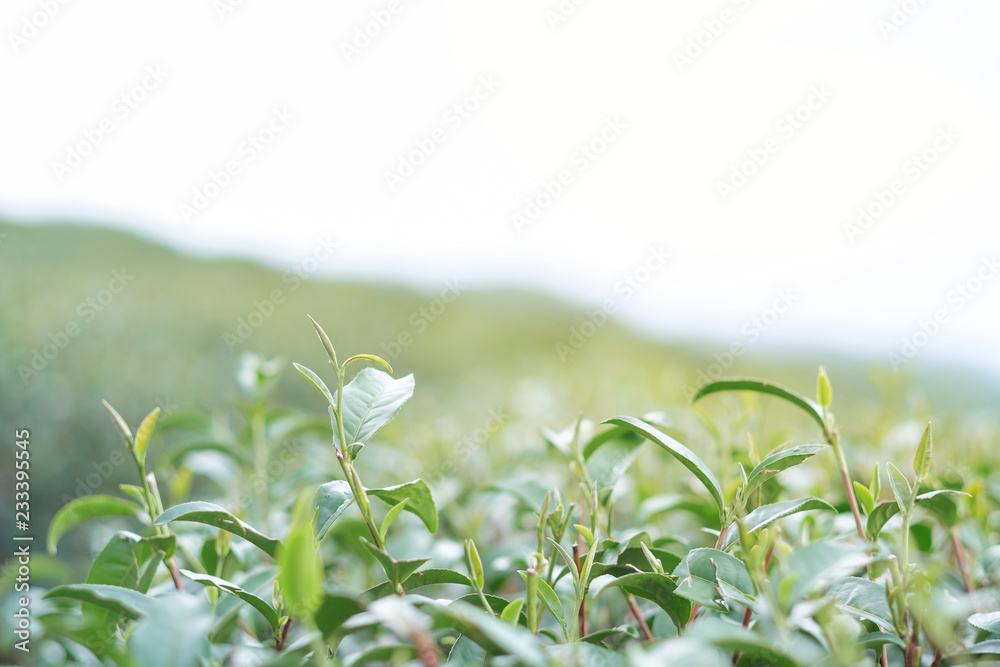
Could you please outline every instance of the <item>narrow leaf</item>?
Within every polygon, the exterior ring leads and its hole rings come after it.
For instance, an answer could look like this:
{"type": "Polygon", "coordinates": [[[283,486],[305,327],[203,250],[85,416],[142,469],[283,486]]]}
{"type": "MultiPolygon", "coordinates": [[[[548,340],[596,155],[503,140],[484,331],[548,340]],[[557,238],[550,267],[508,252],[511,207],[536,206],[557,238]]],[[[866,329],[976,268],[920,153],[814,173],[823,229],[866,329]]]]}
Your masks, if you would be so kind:
{"type": "Polygon", "coordinates": [[[336,410],[336,404],[333,395],[323,380],[318,375],[308,368],[297,363],[293,363],[293,365],[299,373],[305,377],[326,399],[332,408],[336,410]]]}
{"type": "Polygon", "coordinates": [[[140,461],[145,462],[145,454],[160,411],[159,406],[153,410],[144,418],[135,435],[135,448],[137,457],[140,461]]]}
{"type": "Polygon", "coordinates": [[[909,504],[911,495],[913,491],[908,481],[902,472],[891,462],[887,462],[886,464],[889,475],[890,486],[900,511],[905,511],[909,504]]]}
{"type": "Polygon", "coordinates": [[[258,547],[273,558],[276,553],[279,541],[275,539],[264,535],[223,508],[212,503],[199,501],[185,503],[172,507],[156,518],[155,525],[162,525],[174,521],[185,521],[201,523],[225,530],[244,539],[258,547]]]}
{"type": "Polygon", "coordinates": [[[78,497],[62,507],[53,518],[49,526],[47,537],[47,546],[50,554],[55,554],[58,542],[62,535],[71,528],[82,522],[97,518],[112,516],[139,516],[143,509],[136,503],[126,499],[102,494],[78,497]]]}
{"type": "Polygon", "coordinates": [[[226,580],[206,574],[201,574],[184,569],[179,572],[186,577],[201,584],[219,589],[236,596],[249,604],[259,612],[271,626],[274,631],[279,630],[279,616],[273,607],[259,597],[226,580]]]}
{"type": "MultiPolygon", "coordinates": [[[[758,531],[778,520],[796,513],[814,510],[820,510],[835,511],[835,508],[825,501],[814,497],[807,497],[798,499],[783,501],[758,507],[744,518],[745,532],[750,533],[758,531]]],[[[739,536],[739,531],[731,530],[727,535],[724,541],[724,548],[736,542],[739,536]]]]}
{"type": "Polygon", "coordinates": [[[781,398],[801,408],[825,431],[826,427],[823,417],[821,406],[815,402],[779,385],[763,380],[751,378],[723,378],[706,384],[699,389],[691,402],[695,402],[710,394],[725,391],[753,391],[781,398]]]}
{"type": "Polygon", "coordinates": [[[932,428],[929,422],[923,433],[915,456],[913,465],[916,477],[918,483],[927,477],[931,468],[933,447],[932,428]]]}
{"type": "Polygon", "coordinates": [[[769,455],[753,468],[748,476],[746,496],[766,481],[781,472],[799,464],[827,448],[827,444],[806,444],[775,452],[769,455]]]}

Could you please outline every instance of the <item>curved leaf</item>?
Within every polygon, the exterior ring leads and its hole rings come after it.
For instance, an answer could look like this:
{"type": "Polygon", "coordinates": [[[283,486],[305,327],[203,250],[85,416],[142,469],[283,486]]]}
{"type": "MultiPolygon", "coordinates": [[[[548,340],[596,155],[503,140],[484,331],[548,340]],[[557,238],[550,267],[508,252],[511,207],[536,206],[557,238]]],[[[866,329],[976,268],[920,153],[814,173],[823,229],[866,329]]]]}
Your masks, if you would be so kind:
{"type": "Polygon", "coordinates": [[[701,605],[718,611],[729,611],[729,606],[724,598],[730,597],[745,605],[751,604],[755,593],[753,583],[744,563],[729,553],[711,548],[698,548],[690,551],[672,573],[677,579],[676,594],[701,605]]]}
{"type": "MultiPolygon", "coordinates": [[[[467,576],[459,572],[443,568],[430,568],[415,573],[409,577],[402,584],[404,591],[408,592],[421,587],[440,584],[454,584],[472,587],[471,582],[467,576]]],[[[386,581],[368,589],[364,593],[364,597],[379,598],[394,592],[390,582],[386,581]]]]}
{"type": "Polygon", "coordinates": [[[743,497],[746,497],[759,486],[779,473],[803,462],[829,446],[825,444],[804,444],[770,454],[752,469],[748,476],[746,491],[743,497]]]}
{"type": "Polygon", "coordinates": [[[723,378],[703,385],[694,396],[691,402],[695,402],[709,394],[726,391],[753,391],[781,398],[801,408],[825,431],[826,429],[821,406],[813,400],[804,397],[780,385],[764,380],[753,378],[723,378]]]}
{"type": "Polygon", "coordinates": [[[438,526],[438,516],[431,490],[427,483],[420,478],[411,482],[386,488],[365,490],[368,495],[376,497],[391,506],[395,506],[404,500],[409,500],[404,509],[420,518],[430,533],[436,533],[438,526]]]}
{"type": "Polygon", "coordinates": [[[677,583],[673,577],[663,574],[648,572],[627,574],[619,577],[608,584],[607,588],[614,586],[620,587],[625,592],[652,602],[662,609],[671,619],[676,627],[683,628],[687,621],[691,611],[691,603],[687,597],[676,595],[677,583]]]}
{"type": "Polygon", "coordinates": [[[201,574],[184,569],[180,569],[180,573],[192,580],[202,584],[214,587],[236,596],[253,606],[268,622],[276,632],[279,627],[279,620],[277,612],[264,600],[232,583],[220,578],[205,574],[201,574]]]}
{"type": "Polygon", "coordinates": [[[314,372],[310,369],[293,361],[293,365],[299,373],[309,381],[326,399],[331,407],[336,409],[336,404],[333,395],[323,380],[314,372]]]}
{"type": "MultiPolygon", "coordinates": [[[[373,368],[364,368],[344,388],[342,412],[343,425],[348,444],[359,443],[364,444],[380,429],[394,418],[404,403],[412,396],[414,388],[414,378],[411,374],[397,380],[387,373],[373,368]]],[[[334,439],[341,448],[347,446],[339,441],[339,434],[335,430],[334,439]]],[[[335,403],[335,397],[331,397],[331,401],[335,403]]]]}
{"type": "Polygon", "coordinates": [[[44,596],[46,599],[60,597],[80,600],[128,617],[134,619],[151,612],[157,604],[157,600],[132,589],[117,586],[100,584],[74,584],[55,587],[44,596]]]}
{"type": "MultiPolygon", "coordinates": [[[[836,511],[836,509],[827,502],[815,497],[807,497],[798,499],[783,501],[758,507],[746,516],[744,520],[746,532],[753,533],[780,519],[796,513],[814,510],[823,510],[836,511]]],[[[724,548],[727,548],[738,540],[739,532],[731,529],[724,540],[724,548]]]]}
{"type": "Polygon", "coordinates": [[[994,612],[972,614],[968,619],[969,624],[975,627],[995,635],[1000,635],[1000,611],[994,612]]]}
{"type": "Polygon", "coordinates": [[[582,453],[584,460],[588,460],[593,454],[606,444],[613,441],[623,439],[634,439],[638,436],[632,430],[621,426],[617,426],[596,435],[585,445],[582,453]]]}
{"type": "Polygon", "coordinates": [[[835,600],[838,607],[852,616],[862,618],[873,622],[883,627],[893,627],[887,600],[884,584],[874,582],[866,578],[854,577],[846,577],[833,585],[826,594],[835,600]]]}
{"type": "Polygon", "coordinates": [[[725,511],[725,503],[723,493],[720,485],[714,475],[705,463],[687,447],[648,424],[633,417],[622,416],[610,419],[604,422],[623,426],[635,432],[658,445],[680,461],[686,467],[704,484],[717,504],[720,514],[725,511]]]}
{"type": "MultiPolygon", "coordinates": [[[[886,523],[899,511],[898,503],[894,500],[880,503],[875,506],[867,521],[866,532],[868,539],[873,542],[877,539],[886,523]]],[[[915,501],[916,505],[926,505],[927,509],[943,520],[947,518],[947,508],[942,501],[946,495],[951,494],[970,496],[965,492],[949,489],[944,489],[924,493],[916,496],[915,501]]],[[[954,508],[956,513],[958,508],[954,508]]]]}
{"type": "Polygon", "coordinates": [[[273,558],[276,553],[279,541],[275,539],[264,535],[223,508],[212,503],[196,501],[181,504],[168,509],[155,519],[155,525],[162,525],[174,521],[185,521],[201,523],[225,530],[244,539],[258,547],[273,558]]]}
{"type": "Polygon", "coordinates": [[[47,537],[48,552],[55,555],[58,541],[65,532],[79,523],[96,518],[111,516],[141,516],[142,509],[139,505],[129,500],[107,495],[100,494],[80,497],[69,502],[60,509],[53,518],[49,526],[47,537]]]}
{"type": "Polygon", "coordinates": [[[158,406],[146,416],[141,423],[135,435],[135,444],[136,454],[139,460],[145,462],[145,454],[160,411],[158,406]]]}
{"type": "Polygon", "coordinates": [[[332,526],[334,522],[354,500],[353,493],[348,482],[343,480],[335,480],[324,484],[319,487],[313,502],[314,506],[317,510],[316,527],[316,541],[322,540],[332,526]]]}

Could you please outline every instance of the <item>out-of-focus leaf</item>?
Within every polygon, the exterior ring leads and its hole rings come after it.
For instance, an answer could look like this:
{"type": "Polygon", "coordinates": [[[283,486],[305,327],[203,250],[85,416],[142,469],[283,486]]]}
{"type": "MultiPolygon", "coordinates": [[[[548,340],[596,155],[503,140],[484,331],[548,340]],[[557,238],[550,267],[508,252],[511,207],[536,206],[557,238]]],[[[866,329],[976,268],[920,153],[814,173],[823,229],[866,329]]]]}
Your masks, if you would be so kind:
{"type": "Polygon", "coordinates": [[[47,537],[48,552],[55,555],[58,541],[65,532],[80,523],[97,518],[113,516],[141,516],[142,509],[138,504],[126,499],[100,494],[79,497],[64,505],[54,516],[49,526],[47,537]]]}
{"type": "Polygon", "coordinates": [[[847,577],[837,582],[827,591],[827,595],[834,599],[838,607],[852,616],[871,621],[884,627],[892,627],[891,619],[884,584],[874,582],[866,578],[854,577],[847,577]]]}
{"type": "Polygon", "coordinates": [[[804,411],[825,431],[825,425],[821,405],[786,388],[768,381],[752,378],[723,378],[703,385],[692,398],[693,403],[710,394],[725,391],[753,391],[781,398],[799,407],[804,411]]]}

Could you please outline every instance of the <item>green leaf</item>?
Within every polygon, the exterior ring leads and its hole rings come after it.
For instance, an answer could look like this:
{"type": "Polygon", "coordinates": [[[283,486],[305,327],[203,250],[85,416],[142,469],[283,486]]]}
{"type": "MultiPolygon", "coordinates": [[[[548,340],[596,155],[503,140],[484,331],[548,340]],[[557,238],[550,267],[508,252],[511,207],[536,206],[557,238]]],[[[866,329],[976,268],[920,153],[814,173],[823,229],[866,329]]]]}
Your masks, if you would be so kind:
{"type": "MultiPolygon", "coordinates": [[[[402,586],[405,593],[421,587],[439,584],[457,584],[472,587],[472,583],[466,575],[449,569],[439,568],[431,568],[416,572],[405,580],[402,586]]],[[[391,582],[387,581],[367,589],[364,594],[367,598],[376,599],[394,592],[391,582]]]]}
{"type": "Polygon", "coordinates": [[[975,627],[995,635],[1000,635],[1000,611],[994,612],[972,614],[968,619],[969,624],[975,627]]]}
{"type": "Polygon", "coordinates": [[[779,587],[779,597],[789,606],[842,579],[863,570],[873,560],[861,546],[833,539],[822,539],[797,548],[784,558],[784,566],[780,575],[787,584],[779,587]]]}
{"type": "Polygon", "coordinates": [[[890,485],[895,499],[900,511],[906,511],[909,506],[911,496],[913,492],[912,488],[903,473],[891,462],[887,462],[886,465],[889,476],[890,485]]]}
{"type": "Polygon", "coordinates": [[[865,486],[857,481],[853,481],[853,485],[856,497],[865,515],[868,516],[872,514],[875,504],[874,499],[869,489],[865,486]]]}
{"type": "Polygon", "coordinates": [[[957,654],[949,657],[947,661],[947,665],[962,664],[972,662],[976,662],[979,656],[996,656],[1000,655],[1000,639],[993,639],[974,644],[957,654]]]}
{"type": "Polygon", "coordinates": [[[689,638],[700,639],[725,650],[733,652],[740,651],[746,658],[756,658],[765,664],[777,667],[798,667],[798,662],[783,652],[779,643],[770,638],[719,618],[706,616],[690,627],[685,636],[689,638]]]}
{"type": "Polygon", "coordinates": [[[372,553],[382,566],[394,589],[397,584],[402,584],[422,565],[430,560],[430,558],[426,558],[406,560],[397,560],[385,551],[377,547],[366,540],[362,537],[360,540],[365,547],[372,553]]]}
{"type": "MultiPolygon", "coordinates": [[[[962,495],[970,497],[967,493],[949,489],[928,492],[915,497],[915,504],[931,511],[949,527],[954,524],[957,517],[957,507],[949,496],[954,495],[962,495]]],[[[877,504],[868,518],[866,531],[869,541],[876,541],[886,522],[900,511],[896,501],[887,501],[877,504]]]]}
{"type": "Polygon", "coordinates": [[[530,667],[544,667],[548,664],[539,646],[538,639],[523,627],[511,625],[496,618],[469,604],[456,601],[446,606],[435,602],[429,602],[423,605],[433,618],[437,627],[449,627],[456,630],[470,639],[489,652],[496,654],[508,654],[514,656],[518,664],[530,667]]]}
{"type": "Polygon", "coordinates": [[[779,473],[801,463],[811,457],[824,450],[829,445],[823,444],[806,444],[772,453],[755,466],[748,476],[745,498],[759,486],[779,473]]]}
{"type": "Polygon", "coordinates": [[[589,460],[600,448],[609,443],[615,441],[637,441],[641,442],[641,438],[632,430],[621,426],[617,426],[604,431],[594,436],[584,447],[582,452],[584,460],[589,460]]]}
{"type": "Polygon", "coordinates": [[[537,591],[540,599],[543,605],[556,620],[559,624],[563,631],[564,635],[568,635],[568,630],[564,608],[560,599],[548,582],[540,577],[536,581],[538,586],[537,591]]]}
{"type": "Polygon", "coordinates": [[[80,600],[128,617],[134,619],[151,612],[159,601],[131,589],[112,585],[94,584],[72,584],[57,587],[50,590],[43,598],[68,598],[80,600]]]}
{"type": "MultiPolygon", "coordinates": [[[[821,510],[836,511],[834,507],[825,501],[814,497],[807,497],[760,506],[745,517],[744,524],[746,532],[751,533],[758,531],[778,520],[796,513],[815,510],[821,510]]],[[[723,543],[725,548],[737,541],[739,536],[739,531],[729,531],[723,543]]]]}
{"type": "Polygon", "coordinates": [[[461,635],[455,643],[448,655],[446,665],[453,667],[481,667],[485,664],[486,652],[467,637],[461,635]]]}
{"type": "MultiPolygon", "coordinates": [[[[327,400],[332,409],[336,409],[336,403],[333,395],[325,383],[315,372],[304,366],[293,362],[293,365],[299,373],[309,381],[327,400]]],[[[336,435],[336,428],[334,430],[336,435]]]]}
{"type": "Polygon", "coordinates": [[[521,611],[525,601],[524,598],[516,598],[503,609],[500,615],[501,620],[516,626],[520,619],[521,611]]]}
{"type": "Polygon", "coordinates": [[[385,543],[387,530],[395,519],[403,510],[406,506],[409,500],[408,498],[404,498],[389,510],[383,519],[379,529],[379,535],[381,543],[385,543]]]}
{"type": "Polygon", "coordinates": [[[826,593],[830,597],[835,600],[838,608],[855,617],[859,617],[873,622],[883,627],[893,628],[884,584],[874,582],[866,578],[856,577],[847,577],[835,583],[826,593]]]}
{"type": "Polygon", "coordinates": [[[122,435],[129,449],[134,453],[134,440],[130,429],[125,421],[121,416],[106,400],[102,400],[102,403],[110,414],[116,426],[122,435]]]}
{"type": "Polygon", "coordinates": [[[466,565],[469,572],[469,578],[472,585],[477,591],[483,590],[485,583],[484,570],[480,556],[473,540],[468,538],[465,542],[465,549],[466,565]]]}
{"type": "Polygon", "coordinates": [[[827,409],[832,402],[832,390],[825,370],[821,365],[820,367],[817,382],[817,401],[820,406],[827,409]]]}
{"type": "Polygon", "coordinates": [[[113,585],[138,590],[141,566],[151,551],[141,543],[142,537],[127,531],[118,531],[111,538],[92,563],[85,583],[113,585]]]}
{"type": "Polygon", "coordinates": [[[683,628],[687,622],[691,611],[691,604],[687,596],[681,596],[676,593],[678,585],[673,577],[663,574],[642,572],[623,575],[609,583],[607,587],[617,586],[627,593],[651,601],[659,607],[669,616],[676,627],[683,628]]]}
{"type": "Polygon", "coordinates": [[[339,433],[334,432],[334,439],[340,447],[355,443],[365,444],[380,429],[392,420],[406,401],[412,396],[414,388],[414,379],[412,374],[399,379],[394,378],[385,372],[372,368],[364,368],[344,388],[342,412],[343,424],[347,443],[339,443],[339,433]]]}
{"type": "Polygon", "coordinates": [[[370,354],[358,354],[351,357],[344,362],[343,367],[344,369],[351,363],[360,360],[368,360],[382,365],[390,373],[394,372],[391,366],[386,360],[376,355],[370,354]]]}
{"type": "Polygon", "coordinates": [[[343,624],[352,617],[364,611],[364,607],[355,596],[324,594],[323,599],[313,618],[324,638],[329,638],[336,634],[343,624]]]}
{"type": "Polygon", "coordinates": [[[916,476],[916,480],[918,483],[927,477],[930,471],[932,460],[933,447],[932,428],[929,422],[923,433],[915,456],[913,465],[916,476]]]}
{"type": "Polygon", "coordinates": [[[182,665],[195,665],[208,664],[210,646],[207,634],[211,626],[211,613],[202,599],[182,594],[172,594],[160,599],[162,603],[157,605],[131,629],[128,638],[128,652],[144,667],[176,667],[182,665]]]}
{"type": "Polygon", "coordinates": [[[307,316],[314,326],[315,331],[320,341],[328,355],[331,364],[336,368],[338,367],[336,354],[334,348],[330,339],[326,333],[314,318],[307,314],[307,316]]]}
{"type": "Polygon", "coordinates": [[[157,551],[150,559],[138,583],[137,590],[142,593],[147,593],[154,580],[157,570],[165,557],[164,551],[157,551]]]}
{"type": "Polygon", "coordinates": [[[825,432],[826,428],[821,406],[815,402],[800,395],[786,388],[768,381],[752,378],[723,378],[706,384],[699,389],[691,402],[695,402],[710,394],[725,391],[753,391],[781,398],[803,409],[825,432]]]}
{"type": "Polygon", "coordinates": [[[145,462],[145,454],[160,411],[159,406],[153,410],[144,418],[135,435],[135,439],[134,443],[137,457],[140,461],[145,462]]]}
{"type": "Polygon", "coordinates": [[[101,494],[78,497],[65,505],[54,515],[49,527],[47,537],[48,552],[55,555],[58,541],[65,532],[79,523],[100,517],[117,516],[141,516],[142,508],[137,504],[129,500],[101,494]]]}
{"type": "Polygon", "coordinates": [[[436,506],[430,488],[424,480],[418,479],[408,483],[386,488],[366,490],[367,494],[378,498],[389,505],[394,506],[405,499],[409,501],[404,509],[420,518],[430,533],[436,533],[438,526],[438,516],[436,506]]]}
{"type": "Polygon", "coordinates": [[[236,596],[254,607],[267,621],[275,632],[279,629],[279,616],[273,607],[259,597],[226,580],[206,574],[201,574],[184,569],[180,569],[181,574],[196,582],[219,589],[236,596]]]}
{"type": "Polygon", "coordinates": [[[316,532],[316,541],[321,541],[325,536],[336,520],[354,500],[353,493],[348,482],[343,480],[336,480],[324,484],[319,487],[313,501],[313,506],[317,509],[316,532]]]}
{"type": "Polygon", "coordinates": [[[304,488],[295,504],[292,515],[292,528],[277,550],[275,560],[279,570],[278,579],[286,606],[293,614],[311,616],[317,610],[322,600],[324,575],[323,565],[318,552],[313,521],[313,512],[310,495],[304,488]]]}
{"type": "Polygon", "coordinates": [[[201,523],[225,530],[246,540],[259,548],[273,558],[276,554],[279,544],[278,540],[264,535],[223,508],[212,503],[198,501],[185,503],[172,507],[156,518],[155,525],[162,525],[174,521],[185,521],[201,523]]]}
{"type": "Polygon", "coordinates": [[[651,426],[633,417],[623,416],[610,419],[605,422],[622,426],[630,429],[661,447],[677,459],[694,474],[706,487],[715,501],[719,509],[720,515],[724,512],[725,504],[723,493],[720,484],[706,464],[695,454],[682,444],[651,426]]]}
{"type": "Polygon", "coordinates": [[[718,611],[729,611],[729,606],[724,597],[730,597],[745,605],[751,604],[755,593],[752,581],[744,563],[729,553],[711,548],[698,548],[690,551],[674,570],[673,575],[677,580],[676,594],[701,605],[718,611]]]}

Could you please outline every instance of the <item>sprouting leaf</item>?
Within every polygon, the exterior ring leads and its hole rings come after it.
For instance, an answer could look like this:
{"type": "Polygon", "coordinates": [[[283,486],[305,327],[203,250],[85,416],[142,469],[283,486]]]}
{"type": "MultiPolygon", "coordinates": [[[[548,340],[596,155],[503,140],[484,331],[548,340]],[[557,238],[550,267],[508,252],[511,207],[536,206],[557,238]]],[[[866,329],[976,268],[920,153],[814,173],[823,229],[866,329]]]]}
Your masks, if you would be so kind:
{"type": "Polygon", "coordinates": [[[632,430],[658,445],[680,461],[686,467],[705,485],[715,501],[719,509],[720,515],[725,510],[725,503],[721,486],[709,468],[700,458],[684,445],[642,421],[632,417],[623,416],[610,419],[605,422],[623,426],[632,430]]]}
{"type": "Polygon", "coordinates": [[[368,495],[373,496],[392,506],[404,500],[408,501],[404,509],[421,519],[428,531],[435,533],[438,527],[438,516],[436,507],[430,487],[424,480],[418,479],[404,484],[380,489],[370,489],[366,491],[368,495]]]}
{"type": "Polygon", "coordinates": [[[860,505],[862,510],[866,516],[870,515],[874,508],[875,503],[870,491],[866,486],[857,481],[853,481],[853,487],[855,491],[855,495],[860,505]]]}
{"type": "Polygon", "coordinates": [[[469,571],[469,577],[473,586],[477,591],[483,589],[485,585],[485,580],[482,562],[474,542],[471,538],[465,541],[465,547],[466,565],[469,571]]]}
{"type": "Polygon", "coordinates": [[[141,423],[135,435],[135,439],[134,444],[137,458],[144,463],[145,459],[145,454],[160,411],[158,406],[146,416],[141,423]]]}
{"type": "Polygon", "coordinates": [[[828,408],[832,401],[832,390],[824,367],[820,366],[817,384],[817,401],[821,407],[828,408]]]}
{"type": "MultiPolygon", "coordinates": [[[[783,501],[758,507],[744,518],[745,532],[750,533],[758,531],[776,521],[796,513],[814,510],[822,510],[835,511],[835,508],[825,501],[814,497],[807,497],[798,499],[783,501]]],[[[738,531],[733,530],[728,533],[723,543],[725,548],[736,542],[739,536],[738,531]]]]}
{"type": "Polygon", "coordinates": [[[762,393],[781,398],[801,408],[825,431],[826,427],[820,405],[786,388],[768,381],[752,378],[723,378],[706,384],[699,389],[691,402],[695,402],[710,394],[725,391],[752,391],[762,393]]]}
{"type": "MultiPolygon", "coordinates": [[[[957,518],[957,508],[954,502],[949,496],[956,495],[970,496],[962,491],[943,489],[920,494],[914,500],[916,505],[926,508],[934,514],[949,528],[957,518]]],[[[884,526],[893,516],[899,512],[899,507],[896,501],[886,501],[876,505],[868,517],[866,528],[866,535],[871,542],[876,541],[884,526]]]]}
{"type": "Polygon", "coordinates": [[[913,490],[908,481],[901,471],[892,462],[887,462],[886,464],[889,475],[890,486],[900,511],[905,511],[909,507],[910,499],[913,490]]]}
{"type": "Polygon", "coordinates": [[[326,333],[316,320],[311,315],[307,315],[314,327],[316,333],[320,341],[328,355],[331,364],[336,368],[337,366],[337,357],[334,348],[330,339],[326,333]]]}
{"type": "Polygon", "coordinates": [[[317,610],[322,600],[322,586],[324,578],[324,568],[317,547],[311,499],[308,490],[303,489],[296,501],[292,514],[292,525],[288,534],[279,546],[275,555],[275,560],[279,570],[278,578],[283,598],[289,610],[294,614],[310,616],[317,610]]]}
{"type": "Polygon", "coordinates": [[[390,373],[394,372],[391,366],[386,360],[376,355],[370,354],[358,354],[351,357],[344,362],[343,367],[345,368],[352,362],[360,360],[368,360],[382,365],[390,373]]]}
{"type": "Polygon", "coordinates": [[[244,539],[258,547],[270,556],[274,558],[280,541],[264,535],[223,508],[212,503],[197,501],[184,503],[170,508],[155,519],[155,525],[162,525],[174,521],[187,521],[201,523],[225,530],[244,539]]]}
{"type": "Polygon", "coordinates": [[[316,541],[321,541],[339,516],[347,509],[354,500],[353,493],[348,482],[343,480],[336,480],[320,485],[312,504],[317,509],[316,532],[316,541]]]}
{"type": "Polygon", "coordinates": [[[102,400],[102,403],[110,414],[116,426],[122,435],[129,449],[134,453],[135,448],[134,441],[131,431],[126,422],[121,416],[106,400],[102,400]]]}
{"type": "Polygon", "coordinates": [[[142,508],[136,503],[126,499],[101,494],[80,497],[72,500],[61,508],[53,518],[49,526],[47,537],[48,552],[55,555],[57,548],[57,544],[62,535],[71,528],[82,522],[97,518],[113,516],[141,516],[142,508]]]}
{"type": "Polygon", "coordinates": [[[398,515],[404,508],[408,502],[408,498],[405,498],[390,509],[383,519],[378,532],[381,542],[385,542],[387,532],[392,523],[398,515]]]}
{"type": "Polygon", "coordinates": [[[769,479],[781,472],[799,464],[827,448],[826,444],[804,444],[770,454],[752,469],[748,477],[746,494],[750,493],[769,479]]]}
{"type": "Polygon", "coordinates": [[[548,582],[540,577],[537,579],[539,597],[545,607],[556,620],[562,629],[565,636],[568,631],[564,608],[560,599],[548,582]]]}
{"type": "Polygon", "coordinates": [[[182,568],[179,572],[190,579],[199,583],[219,589],[236,596],[249,604],[259,612],[271,626],[273,630],[277,631],[279,627],[279,619],[276,610],[261,598],[243,589],[235,584],[220,578],[205,574],[196,573],[182,568]]]}
{"type": "MultiPolygon", "coordinates": [[[[387,373],[373,368],[364,368],[344,387],[343,406],[343,423],[347,444],[358,443],[364,444],[380,429],[392,420],[406,401],[412,396],[414,388],[414,378],[411,374],[397,380],[387,373]]],[[[340,448],[346,445],[339,442],[339,433],[335,432],[334,438],[340,448]]]]}
{"type": "Polygon", "coordinates": [[[915,456],[913,465],[916,476],[916,480],[918,483],[926,478],[930,471],[932,460],[933,447],[932,428],[929,422],[923,433],[915,456]]]}
{"type": "Polygon", "coordinates": [[[516,598],[502,610],[500,616],[502,620],[513,625],[517,625],[520,619],[521,611],[525,601],[524,598],[516,598]]]}
{"type": "Polygon", "coordinates": [[[308,368],[298,363],[293,363],[293,365],[299,373],[305,377],[326,399],[332,408],[336,410],[336,403],[333,395],[323,380],[314,372],[308,368]]]}
{"type": "Polygon", "coordinates": [[[719,611],[729,611],[729,606],[724,598],[730,597],[745,605],[751,604],[755,593],[752,581],[744,563],[729,553],[711,548],[698,548],[690,551],[672,573],[677,580],[676,594],[701,605],[719,611]]]}

